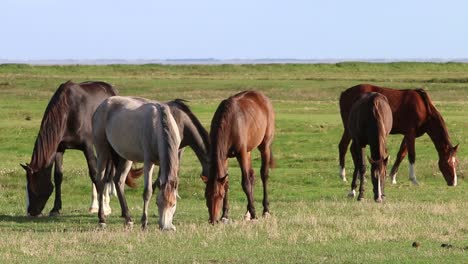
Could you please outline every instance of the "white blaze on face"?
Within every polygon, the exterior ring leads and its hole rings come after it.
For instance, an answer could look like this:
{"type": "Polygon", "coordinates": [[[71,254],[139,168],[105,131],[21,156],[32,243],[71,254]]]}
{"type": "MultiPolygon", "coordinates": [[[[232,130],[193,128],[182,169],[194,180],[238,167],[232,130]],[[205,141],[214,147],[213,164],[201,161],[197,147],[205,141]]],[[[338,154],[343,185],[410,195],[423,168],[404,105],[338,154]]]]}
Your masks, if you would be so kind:
{"type": "Polygon", "coordinates": [[[453,182],[453,186],[457,186],[457,181],[456,166],[455,168],[456,164],[456,158],[454,157],[452,157],[453,172],[454,178],[453,182]]]}
{"type": "MultiPolygon", "coordinates": [[[[157,202],[159,214],[159,227],[163,230],[171,230],[175,231],[176,229],[174,225],[172,224],[174,213],[175,215],[177,201],[175,198],[175,204],[171,207],[167,207],[165,206],[166,204],[163,197],[164,195],[162,191],[159,191],[158,198],[158,202],[157,202]]],[[[174,196],[177,197],[177,190],[175,190],[174,196]]]]}

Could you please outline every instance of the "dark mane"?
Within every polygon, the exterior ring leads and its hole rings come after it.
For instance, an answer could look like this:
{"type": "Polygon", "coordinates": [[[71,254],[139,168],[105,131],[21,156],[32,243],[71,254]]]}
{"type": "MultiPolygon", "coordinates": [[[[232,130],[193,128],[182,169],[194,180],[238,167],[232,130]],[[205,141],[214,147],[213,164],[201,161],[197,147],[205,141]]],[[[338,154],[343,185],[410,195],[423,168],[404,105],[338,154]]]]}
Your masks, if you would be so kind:
{"type": "MultiPolygon", "coordinates": [[[[226,141],[231,137],[224,135],[229,128],[229,117],[232,115],[234,106],[233,100],[227,99],[221,102],[214,115],[211,124],[210,134],[211,146],[210,156],[213,163],[212,164],[217,166],[211,166],[212,170],[216,170],[218,166],[218,161],[222,160],[227,158],[226,154],[229,142],[226,141]]],[[[209,173],[212,175],[216,175],[216,173],[209,173]]]]}
{"type": "Polygon", "coordinates": [[[188,115],[192,122],[196,127],[202,137],[203,141],[205,142],[209,142],[209,135],[205,128],[203,126],[193,113],[189,107],[189,106],[185,104],[186,100],[180,99],[176,99],[167,103],[168,105],[177,107],[179,109],[188,115]]]}
{"type": "Polygon", "coordinates": [[[435,121],[435,123],[440,124],[440,131],[441,135],[440,135],[442,139],[446,139],[447,141],[446,143],[450,144],[450,139],[448,131],[444,120],[442,116],[438,110],[437,110],[429,96],[424,89],[415,89],[416,92],[420,95],[426,106],[427,111],[430,118],[427,122],[435,121]]]}
{"type": "Polygon", "coordinates": [[[54,154],[61,140],[63,134],[66,128],[67,120],[67,114],[69,106],[68,98],[66,95],[68,88],[76,84],[68,80],[66,83],[61,84],[52,97],[45,111],[37,138],[36,139],[30,166],[35,169],[46,167],[51,163],[54,154]]]}

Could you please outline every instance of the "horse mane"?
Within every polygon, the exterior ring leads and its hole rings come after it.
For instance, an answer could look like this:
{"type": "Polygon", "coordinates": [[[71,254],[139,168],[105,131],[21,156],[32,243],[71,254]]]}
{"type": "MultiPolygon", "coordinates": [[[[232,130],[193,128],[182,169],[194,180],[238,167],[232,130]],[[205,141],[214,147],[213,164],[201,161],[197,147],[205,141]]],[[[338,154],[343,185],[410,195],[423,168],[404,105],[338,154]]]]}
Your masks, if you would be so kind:
{"type": "Polygon", "coordinates": [[[429,117],[428,121],[435,121],[440,124],[441,131],[443,138],[447,139],[448,142],[450,142],[450,139],[448,131],[444,120],[442,116],[438,110],[436,108],[433,103],[431,99],[424,89],[420,88],[419,89],[415,89],[415,90],[420,96],[424,102],[425,105],[428,112],[429,117]]]}
{"type": "Polygon", "coordinates": [[[160,161],[161,174],[160,175],[161,186],[166,183],[165,187],[166,189],[165,194],[167,199],[170,199],[170,194],[177,185],[178,159],[178,150],[180,142],[180,138],[179,133],[177,130],[177,126],[172,125],[175,123],[171,119],[172,116],[169,107],[156,103],[156,106],[160,114],[161,126],[163,137],[167,140],[162,140],[163,144],[158,144],[160,151],[164,149],[167,150],[167,158],[166,163],[160,161]],[[167,175],[167,178],[164,176],[167,175]]]}
{"type": "Polygon", "coordinates": [[[387,155],[386,142],[386,136],[390,131],[386,131],[388,128],[385,127],[384,122],[384,117],[380,110],[381,110],[381,100],[385,100],[388,104],[388,101],[385,96],[376,93],[373,97],[373,103],[374,115],[377,121],[378,133],[379,151],[382,160],[387,155]]]}
{"type": "Polygon", "coordinates": [[[209,135],[205,128],[204,127],[193,113],[190,108],[187,104],[184,104],[189,101],[187,101],[183,99],[176,99],[174,100],[169,102],[166,104],[177,107],[179,109],[189,116],[190,119],[200,133],[204,142],[209,142],[209,135]]]}
{"type": "MultiPolygon", "coordinates": [[[[229,136],[224,136],[228,129],[231,124],[228,124],[230,117],[234,112],[234,105],[233,100],[225,99],[220,104],[215,112],[211,123],[210,136],[211,144],[211,148],[210,155],[212,164],[216,166],[211,166],[211,170],[215,170],[218,169],[219,161],[226,158],[228,147],[229,141],[228,143],[229,136]]],[[[210,175],[217,175],[215,171],[211,171],[210,175]]]]}
{"type": "Polygon", "coordinates": [[[52,161],[53,155],[56,151],[61,138],[66,128],[68,116],[66,113],[68,113],[69,105],[67,93],[68,88],[76,84],[70,81],[61,84],[50,100],[43,117],[38,135],[36,139],[30,166],[34,169],[42,168],[49,165],[52,161]]]}

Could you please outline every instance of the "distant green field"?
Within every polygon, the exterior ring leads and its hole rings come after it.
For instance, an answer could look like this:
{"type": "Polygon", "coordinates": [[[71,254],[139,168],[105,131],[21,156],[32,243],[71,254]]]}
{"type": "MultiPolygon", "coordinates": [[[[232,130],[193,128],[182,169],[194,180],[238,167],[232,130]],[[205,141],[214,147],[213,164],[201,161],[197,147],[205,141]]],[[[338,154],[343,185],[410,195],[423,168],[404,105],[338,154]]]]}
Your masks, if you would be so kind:
{"type": "MultiPolygon", "coordinates": [[[[158,65],[58,66],[0,65],[0,263],[122,263],[261,263],[467,263],[468,229],[468,199],[465,171],[468,167],[468,64],[452,63],[399,63],[377,64],[351,63],[304,65],[190,65],[180,66],[158,65]],[[216,108],[222,99],[245,89],[261,90],[272,99],[276,114],[276,133],[273,149],[278,166],[270,174],[270,200],[271,218],[248,222],[241,220],[247,204],[240,183],[240,172],[234,159],[230,161],[230,178],[231,224],[209,225],[204,196],[204,185],[199,178],[201,167],[192,150],[187,149],[181,162],[180,181],[180,197],[175,218],[176,232],[159,232],[157,225],[157,208],[153,198],[150,208],[150,231],[142,232],[137,224],[132,231],[124,228],[117,199],[112,199],[113,214],[108,218],[108,228],[99,230],[97,214],[88,214],[91,186],[83,154],[74,150],[67,150],[64,161],[63,208],[61,217],[29,219],[25,215],[25,174],[19,163],[29,162],[44,110],[50,98],[60,84],[70,79],[76,82],[91,80],[107,81],[117,87],[121,95],[134,95],[164,101],[176,98],[186,99],[194,112],[207,129],[216,108]],[[348,198],[349,183],[342,183],[338,176],[338,144],[343,130],[339,114],[338,99],[341,91],[358,83],[368,83],[397,88],[424,87],[445,119],[453,144],[459,144],[459,187],[447,187],[437,165],[438,155],[428,135],[416,139],[416,172],[420,185],[415,187],[408,181],[408,164],[406,160],[401,164],[396,186],[387,181],[385,203],[373,203],[371,183],[367,182],[366,200],[359,202],[348,198]],[[452,248],[441,248],[442,243],[452,244],[452,248]],[[411,247],[414,241],[421,243],[418,248],[411,247]]],[[[137,188],[125,190],[133,219],[139,220],[142,212],[142,180],[137,188]]],[[[388,147],[392,160],[397,153],[402,135],[391,135],[388,147]]],[[[257,211],[261,211],[261,182],[258,176],[255,191],[257,211]]],[[[260,158],[257,151],[253,152],[254,168],[259,176],[260,158]]],[[[349,153],[347,159],[348,179],[354,169],[349,153]]],[[[46,206],[44,214],[52,208],[52,197],[46,206]]]]}

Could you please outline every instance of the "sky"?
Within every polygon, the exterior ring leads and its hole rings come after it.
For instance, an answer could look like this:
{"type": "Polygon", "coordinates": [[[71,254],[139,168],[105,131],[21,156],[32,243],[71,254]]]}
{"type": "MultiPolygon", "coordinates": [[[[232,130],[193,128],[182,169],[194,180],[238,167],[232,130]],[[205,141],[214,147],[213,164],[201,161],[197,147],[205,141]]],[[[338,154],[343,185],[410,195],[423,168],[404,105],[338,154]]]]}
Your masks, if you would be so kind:
{"type": "Polygon", "coordinates": [[[321,0],[267,0],[164,0],[0,0],[0,59],[17,60],[59,60],[72,59],[81,60],[104,59],[190,59],[211,58],[224,60],[237,59],[449,59],[468,58],[468,1],[462,0],[426,1],[416,0],[321,0]]]}

